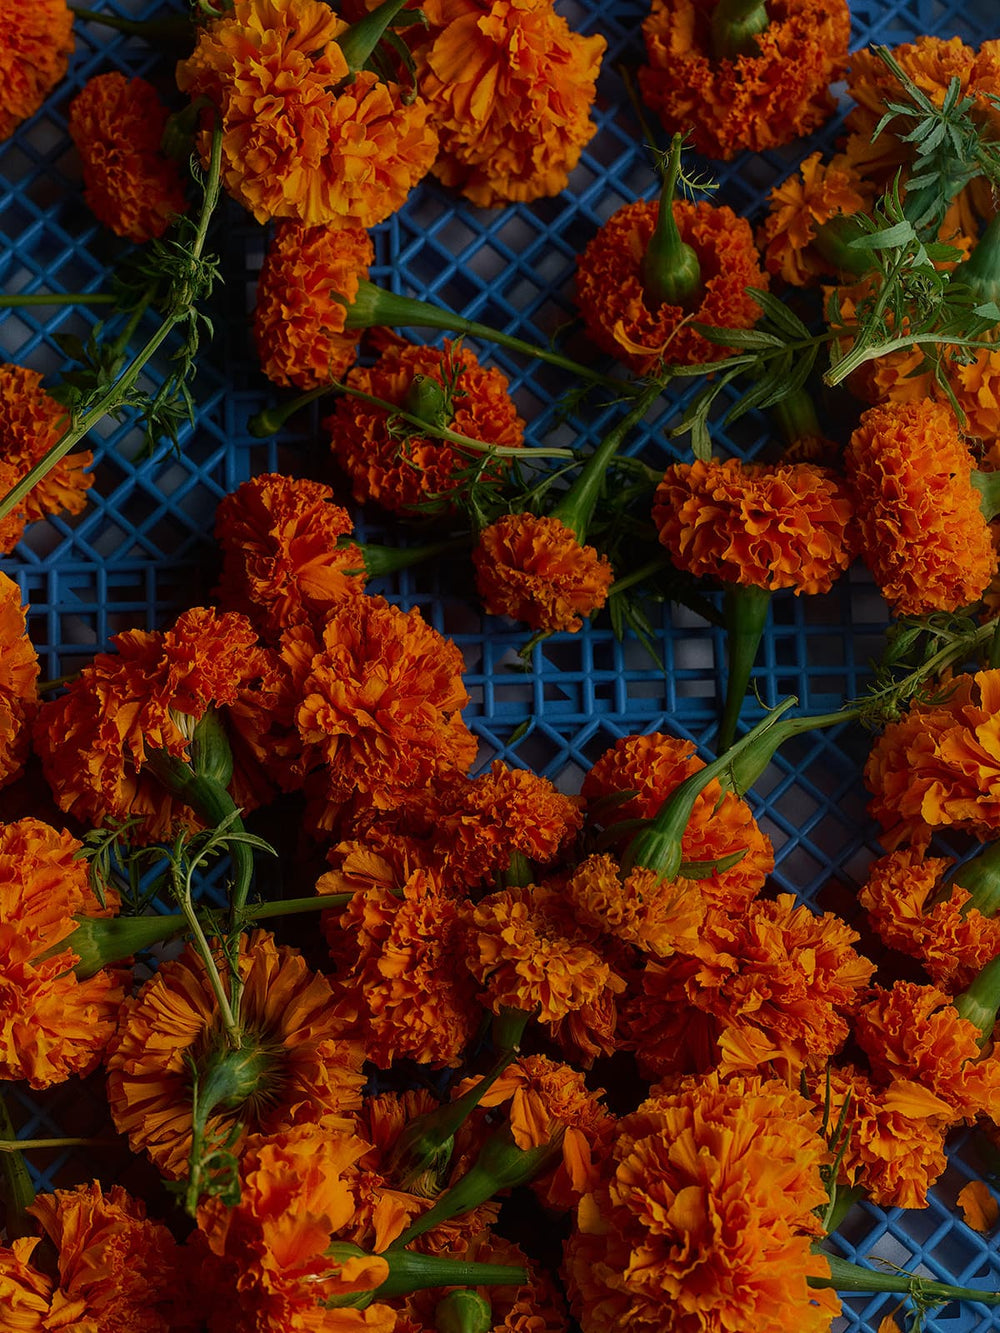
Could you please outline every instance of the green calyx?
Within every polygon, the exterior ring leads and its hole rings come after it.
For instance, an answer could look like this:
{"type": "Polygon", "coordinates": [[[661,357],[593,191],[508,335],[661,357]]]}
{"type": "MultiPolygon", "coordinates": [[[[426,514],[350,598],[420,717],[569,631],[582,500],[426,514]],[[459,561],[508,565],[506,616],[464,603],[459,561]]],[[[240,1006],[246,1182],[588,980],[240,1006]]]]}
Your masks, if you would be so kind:
{"type": "Polygon", "coordinates": [[[949,896],[952,885],[966,889],[971,896],[963,911],[975,908],[985,917],[995,916],[1000,909],[1000,841],[987,846],[978,854],[956,869],[951,875],[944,896],[949,896]]]}
{"type": "Polygon", "coordinates": [[[660,196],[656,225],[640,265],[641,282],[646,303],[652,308],[665,304],[692,310],[696,306],[702,289],[701,269],[697,254],[691,246],[682,241],[674,213],[674,198],[680,171],[683,136],[678,132],[673,137],[660,196]]]}
{"type": "Polygon", "coordinates": [[[960,284],[967,288],[978,303],[1000,305],[1000,215],[992,219],[968,257],[956,266],[949,279],[949,287],[960,284]]]}
{"type": "Polygon", "coordinates": [[[861,277],[871,269],[872,262],[870,250],[855,246],[851,243],[867,235],[855,217],[848,215],[838,215],[831,218],[817,228],[812,243],[813,247],[823,259],[841,275],[848,277],[861,277]]]}
{"type": "Polygon", "coordinates": [[[953,1000],[953,1006],[962,1017],[972,1022],[979,1032],[981,1044],[986,1042],[992,1035],[1000,1005],[1000,959],[994,959],[983,968],[967,989],[953,1000]]]}
{"type": "Polygon", "coordinates": [[[770,20],[764,0],[719,0],[711,16],[711,48],[714,59],[735,61],[743,57],[752,57],[761,54],[756,38],[768,28],[770,20]]]}
{"type": "Polygon", "coordinates": [[[434,377],[418,373],[413,379],[404,397],[403,406],[406,411],[430,425],[437,426],[446,425],[452,416],[448,392],[434,377]]]}
{"type": "Polygon", "coordinates": [[[438,1333],[488,1333],[493,1326],[493,1316],[491,1304],[484,1296],[469,1288],[460,1288],[449,1293],[439,1301],[435,1309],[435,1328],[438,1333]]]}
{"type": "Polygon", "coordinates": [[[280,1057],[273,1046],[255,1039],[252,1034],[243,1033],[243,1044],[236,1050],[221,1042],[214,1044],[197,1064],[198,1098],[198,1111],[201,1129],[212,1112],[237,1110],[246,1103],[267,1104],[275,1099],[281,1083],[280,1057]]]}

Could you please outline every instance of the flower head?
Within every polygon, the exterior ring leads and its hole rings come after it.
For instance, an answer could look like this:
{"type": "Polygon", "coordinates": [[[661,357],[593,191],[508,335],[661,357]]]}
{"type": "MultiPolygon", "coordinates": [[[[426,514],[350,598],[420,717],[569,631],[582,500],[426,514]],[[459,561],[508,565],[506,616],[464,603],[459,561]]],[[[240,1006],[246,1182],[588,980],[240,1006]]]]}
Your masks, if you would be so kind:
{"type": "MultiPolygon", "coordinates": [[[[16,480],[20,480],[61,436],[69,423],[65,409],[41,388],[41,373],[8,363],[0,367],[0,434],[4,441],[4,462],[16,471],[16,480]]],[[[82,512],[86,502],[86,492],[94,479],[84,471],[93,461],[92,452],[87,450],[67,454],[30,490],[22,503],[23,518],[30,522],[55,514],[82,512]]]]}
{"type": "Polygon", "coordinates": [[[563,890],[581,922],[593,929],[609,934],[654,956],[667,957],[678,951],[690,953],[696,952],[705,915],[705,901],[697,881],[683,879],[663,880],[654,871],[637,866],[625,875],[612,856],[594,854],[581,863],[565,880],[563,890]]]}
{"type": "MultiPolygon", "coordinates": [[[[270,1131],[334,1115],[345,1116],[360,1105],[364,1053],[351,1015],[342,1013],[326,978],[309,970],[298,952],[276,944],[270,935],[260,930],[240,940],[241,1021],[249,1042],[269,1056],[260,1089],[241,1105],[212,1112],[207,1125],[212,1138],[239,1121],[243,1137],[258,1130],[270,1131]]],[[[117,1036],[108,1058],[108,1095],[114,1121],[136,1152],[146,1150],[164,1173],[174,1178],[183,1170],[191,1144],[192,1119],[191,1076],[188,1059],[204,1059],[221,1032],[217,1006],[203,962],[191,946],[177,959],[163,964],[123,1010],[117,1036]]]]}
{"type": "MultiPolygon", "coordinates": [[[[482,454],[463,450],[460,445],[421,434],[417,426],[400,433],[388,411],[347,395],[338,399],[333,415],[323,422],[334,458],[353,481],[354,498],[360,502],[374,501],[392,512],[450,508],[449,496],[463,486],[467,471],[482,462],[482,454]]],[[[435,423],[489,444],[509,448],[522,446],[524,425],[509,396],[507,379],[497,368],[483,369],[470,349],[445,339],[442,348],[391,344],[373,368],[356,367],[346,376],[349,387],[408,409],[415,383],[441,388],[435,423]]],[[[500,481],[509,459],[493,460],[479,478],[500,481]]]]}
{"type": "Polygon", "coordinates": [[[756,54],[714,60],[711,53],[710,20],[715,0],[654,0],[652,11],[642,25],[649,65],[639,68],[639,85],[644,102],[658,113],[667,131],[690,130],[694,148],[708,156],[729,159],[744,147],[757,151],[783,145],[817,128],[829,118],[836,104],[829,87],[841,77],[847,64],[850,17],[845,0],[774,0],[768,5],[769,25],[755,37],[756,54]]]}
{"type": "Polygon", "coordinates": [[[996,570],[997,558],[977,492],[970,479],[974,461],[959,435],[951,409],[925,401],[889,403],[867,410],[851,438],[844,461],[853,492],[863,554],[890,606],[901,614],[921,615],[940,610],[954,611],[978,599],[996,570]]]}
{"type": "Polygon", "coordinates": [[[275,384],[309,390],[341,377],[355,359],[361,332],[345,331],[346,305],[356,297],[360,279],[366,279],[375,251],[366,230],[357,225],[308,227],[291,221],[276,225],[262,265],[252,326],[263,373],[275,384]]]}
{"type": "Polygon", "coordinates": [[[73,16],[65,0],[11,0],[5,7],[3,31],[0,35],[0,140],[8,138],[19,124],[38,110],[49,93],[66,74],[69,55],[74,51],[73,16]]]}
{"type": "MultiPolygon", "coordinates": [[[[337,41],[347,27],[321,0],[237,0],[229,12],[200,28],[196,51],[177,67],[177,82],[182,92],[209,97],[221,115],[223,136],[223,181],[226,189],[260,222],[288,218],[311,227],[333,225],[374,226],[401,206],[413,185],[428,171],[437,150],[437,136],[428,124],[429,108],[421,98],[407,100],[397,85],[384,83],[364,69],[352,77],[337,41]]],[[[207,160],[207,132],[202,133],[201,151],[207,160]]]]}
{"type": "Polygon", "coordinates": [[[593,547],[581,545],[573,530],[557,518],[520,513],[505,515],[484,529],[472,554],[479,594],[488,614],[511,616],[542,632],[578,631],[583,620],[604,605],[614,574],[610,561],[593,547]]]}
{"type": "Polygon", "coordinates": [[[301,622],[322,626],[330,609],[346,598],[363,593],[365,581],[363,554],[356,545],[342,546],[337,543],[354,529],[347,511],[333,503],[333,490],[321,483],[274,474],[263,474],[249,480],[224,497],[217,508],[215,535],[223,553],[223,569],[217,595],[223,608],[244,613],[270,642],[276,642],[284,629],[301,622]]]}
{"type": "Polygon", "coordinates": [[[826,592],[849,564],[854,550],[851,523],[854,510],[847,490],[831,471],[805,463],[775,467],[729,459],[670,465],[656,491],[652,519],[674,564],[697,577],[708,577],[732,584],[751,585],[770,591],[791,587],[796,594],[826,592]]]}
{"type": "Polygon", "coordinates": [[[814,245],[819,229],[832,219],[852,216],[869,206],[872,189],[844,159],[835,159],[825,166],[821,162],[821,154],[817,151],[802,162],[798,171],[773,188],[769,196],[769,211],[760,233],[766,269],[794,286],[813,285],[822,278],[837,277],[840,270],[814,245]]]}
{"type": "Polygon", "coordinates": [[[724,328],[750,328],[759,320],[760,307],[746,292],[746,288],[766,289],[768,280],[761,268],[750,225],[727,207],[677,202],[672,206],[682,242],[694,249],[701,272],[702,289],[700,303],[692,311],[667,303],[654,303],[645,296],[641,273],[642,260],[654,231],[659,211],[659,203],[638,201],[621,207],[592,238],[578,262],[576,301],[589,335],[596,345],[640,376],[653,374],[661,364],[696,364],[722,359],[729,351],[708,341],[688,326],[694,322],[724,328]]]}
{"type": "Polygon", "coordinates": [[[160,146],[169,114],[152,85],[142,78],[127,79],[117,71],[92,77],[69,106],[68,131],[82,160],[85,202],[100,222],[120,236],[139,243],[161,236],[173,219],[186,210],[184,187],[176,161],[162,154],[160,146]]]}
{"type": "Polygon", "coordinates": [[[37,820],[28,818],[0,827],[0,1047],[0,1078],[26,1080],[34,1088],[43,1088],[94,1068],[114,1031],[129,976],[124,968],[105,969],[82,981],[72,971],[80,960],[68,941],[77,925],[76,916],[111,917],[118,904],[116,893],[108,889],[103,907],[90,886],[85,862],[77,858],[83,844],[64,831],[60,832],[37,820]]]}
{"type": "Polygon", "coordinates": [[[12,782],[21,775],[28,754],[31,724],[38,706],[37,680],[40,670],[37,655],[26,633],[26,611],[22,605],[20,589],[6,574],[0,574],[0,787],[12,782]]]}
{"type": "Polygon", "coordinates": [[[440,135],[440,153],[432,171],[447,185],[459,189],[476,205],[485,206],[555,195],[565,187],[582,149],[597,131],[590,116],[605,38],[575,34],[547,0],[433,0],[423,8],[430,25],[429,39],[416,50],[419,88],[430,104],[432,120],[440,135]]]}

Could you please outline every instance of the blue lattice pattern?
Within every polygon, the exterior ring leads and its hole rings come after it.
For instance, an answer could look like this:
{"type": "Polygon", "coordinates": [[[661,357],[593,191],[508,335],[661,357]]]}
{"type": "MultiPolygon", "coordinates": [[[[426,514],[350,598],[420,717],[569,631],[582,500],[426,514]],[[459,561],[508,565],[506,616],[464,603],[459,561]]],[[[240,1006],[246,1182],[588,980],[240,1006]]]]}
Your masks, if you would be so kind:
{"type": "MultiPolygon", "coordinates": [[[[301,414],[272,442],[253,439],[246,423],[275,396],[258,370],[246,321],[264,249],[263,233],[233,206],[224,220],[223,283],[215,303],[216,338],[199,363],[196,421],[181,433],[180,450],[143,458],[139,433],[129,421],[100,428],[91,504],[77,519],[36,524],[3,568],[19,581],[31,608],[30,627],[49,677],[74,670],[122,628],[160,626],[185,607],[207,599],[216,572],[211,520],[219,497],[255,472],[277,468],[327,477],[317,409],[301,414]]],[[[470,590],[434,567],[403,574],[382,589],[405,606],[414,605],[461,646],[467,665],[468,719],[481,741],[480,764],[497,757],[547,774],[570,790],[610,743],[629,732],[670,729],[711,750],[724,650],[721,633],[685,610],[663,606],[657,637],[658,665],[632,638],[618,643],[604,621],[535,646],[526,665],[517,656],[527,636],[521,627],[480,617],[470,590]]],[[[559,1],[560,11],[582,32],[600,31],[609,41],[595,114],[599,128],[563,196],[500,210],[473,210],[429,180],[378,234],[374,280],[535,341],[546,342],[575,317],[571,296],[575,259],[601,222],[624,203],[655,194],[653,174],[619,69],[642,61],[639,26],[649,6],[630,0],[559,1]]],[[[170,87],[170,70],[155,50],[97,24],[82,23],[69,75],[40,112],[0,149],[0,282],[4,291],[98,291],[122,253],[121,245],[98,227],[81,202],[79,165],[66,131],[66,106],[88,78],[113,68],[170,87]]],[[[876,848],[858,776],[869,742],[856,728],[838,727],[802,738],[777,758],[754,790],[758,812],[776,847],[778,886],[846,913],[876,848]]],[[[887,620],[886,607],[863,575],[854,572],[824,598],[775,598],[755,683],[765,703],[794,692],[808,712],[829,711],[860,691],[887,620]]],[[[958,1144],[926,1213],[855,1208],[839,1232],[848,1258],[872,1255],[948,1280],[1000,1288],[1000,1264],[993,1248],[954,1215],[958,1189],[982,1169],[971,1140],[958,1144]]],[[[1000,34],[990,25],[993,0],[851,0],[854,48],[876,40],[894,45],[922,33],[979,41],[1000,34]]],[[[482,348],[508,374],[532,444],[595,443],[616,413],[609,404],[590,409],[583,420],[560,421],[554,401],[569,384],[557,371],[482,348]]],[[[85,337],[97,316],[83,308],[49,306],[0,313],[0,356],[54,375],[64,364],[54,336],[69,332],[85,337]]],[[[715,165],[719,199],[756,222],[769,191],[808,151],[833,144],[836,120],[808,143],[715,165]]],[[[75,1085],[20,1102],[23,1135],[91,1134],[100,1127],[100,1094],[75,1085]]],[[[627,447],[655,467],[685,454],[668,434],[696,386],[663,398],[627,447]]],[[[966,1305],[938,1312],[925,1327],[949,1333],[1000,1329],[1000,1315],[966,1305]]],[[[718,450],[753,457],[770,444],[767,422],[752,415],[717,440],[718,450]]],[[[847,1300],[840,1328],[870,1333],[893,1307],[890,1297],[847,1300]]],[[[39,1169],[40,1187],[108,1169],[100,1155],[84,1162],[62,1151],[39,1169]]],[[[136,19],[184,10],[183,1],[95,0],[98,8],[136,19]]],[[[361,530],[375,539],[385,534],[376,517],[365,515],[361,530]]],[[[136,1187],[144,1167],[134,1162],[122,1182],[136,1187]]]]}

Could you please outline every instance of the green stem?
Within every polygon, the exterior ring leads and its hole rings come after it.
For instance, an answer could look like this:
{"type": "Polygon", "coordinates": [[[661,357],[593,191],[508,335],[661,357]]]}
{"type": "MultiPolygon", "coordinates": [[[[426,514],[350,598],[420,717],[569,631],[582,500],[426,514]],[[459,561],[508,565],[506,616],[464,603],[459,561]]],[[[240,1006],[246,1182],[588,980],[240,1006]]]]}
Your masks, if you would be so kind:
{"type": "Polygon", "coordinates": [[[737,61],[740,57],[760,55],[756,39],[770,24],[764,0],[718,0],[711,17],[711,46],[714,59],[737,61]]]}
{"type": "Polygon", "coordinates": [[[771,409],[772,415],[786,445],[791,445],[805,438],[818,438],[823,435],[813,399],[808,390],[803,387],[781,398],[771,409]]]}
{"type": "Polygon", "coordinates": [[[255,414],[247,421],[247,431],[253,438],[267,438],[277,433],[292,415],[311,402],[337,391],[337,386],[333,384],[323,384],[282,404],[274,405],[255,414]]]}
{"type": "Polygon", "coordinates": [[[57,293],[45,294],[33,293],[31,294],[10,294],[0,296],[0,309],[39,306],[78,305],[98,305],[115,304],[116,299],[112,294],[98,293],[57,293]]]}
{"type": "Polygon", "coordinates": [[[34,1229],[26,1211],[35,1198],[35,1191],[28,1169],[21,1152],[21,1145],[16,1142],[16,1132],[4,1100],[0,1097],[0,1140],[5,1145],[0,1157],[0,1203],[3,1207],[3,1220],[8,1242],[33,1234],[34,1229]]]}
{"type": "Polygon", "coordinates": [[[366,328],[382,325],[390,327],[409,326],[427,327],[461,334],[488,342],[493,342],[534,359],[539,359],[581,378],[614,390],[619,396],[633,394],[638,390],[626,381],[601,374],[555,352],[464,317],[443,307],[386,291],[363,279],[353,303],[337,295],[346,307],[345,329],[366,328]]]}
{"type": "Polygon", "coordinates": [[[724,598],[724,612],[726,625],[728,670],[724,708],[716,742],[716,751],[720,754],[732,746],[751,673],[765,629],[771,596],[768,590],[751,585],[728,585],[724,598]]]}
{"type": "Polygon", "coordinates": [[[977,302],[1000,302],[1000,215],[990,221],[968,258],[958,264],[949,276],[949,285],[960,283],[969,288],[977,302]]]}
{"type": "MultiPolygon", "coordinates": [[[[389,1274],[385,1282],[370,1292],[353,1294],[325,1302],[327,1308],[366,1307],[373,1301],[393,1299],[420,1290],[442,1286],[522,1285],[528,1280],[524,1267],[476,1263],[443,1255],[421,1254],[392,1248],[378,1256],[388,1263],[389,1274]]],[[[333,1241],[324,1253],[339,1264],[356,1257],[367,1257],[365,1251],[348,1242],[333,1241]]]]}
{"type": "Polygon", "coordinates": [[[110,27],[127,35],[140,37],[152,44],[166,42],[194,44],[195,30],[191,20],[180,15],[146,20],[130,20],[110,13],[96,11],[74,5],[67,6],[76,19],[96,23],[110,27]]]}
{"type": "Polygon", "coordinates": [[[647,305],[653,310],[663,304],[689,309],[697,305],[702,286],[701,268],[695,250],[681,239],[674,212],[674,197],[679,176],[684,135],[679,132],[674,134],[660,195],[656,224],[640,265],[642,286],[647,305]]]}
{"type": "Polygon", "coordinates": [[[955,1300],[972,1300],[988,1305],[1000,1304],[1000,1293],[988,1292],[966,1287],[960,1287],[905,1273],[883,1273],[871,1270],[821,1250],[824,1258],[829,1262],[832,1277],[828,1279],[810,1276],[807,1280],[809,1286],[815,1289],[834,1289],[840,1292],[881,1292],[905,1294],[931,1304],[937,1304],[955,1300]]]}
{"type": "Polygon", "coordinates": [[[602,488],[606,471],[629,432],[641,421],[662,392],[659,383],[648,383],[643,386],[639,397],[626,416],[611,429],[588,458],[572,486],[552,511],[551,517],[558,519],[573,531],[581,545],[585,542],[588,528],[602,488]]]}
{"type": "MultiPolygon", "coordinates": [[[[416,565],[444,554],[468,550],[469,542],[467,536],[408,548],[391,547],[368,543],[360,545],[364,561],[364,571],[368,577],[373,579],[386,576],[416,565]]],[[[347,575],[360,571],[346,570],[347,575]]]]}
{"type": "Polygon", "coordinates": [[[195,947],[202,960],[210,986],[216,999],[229,1048],[235,1051],[242,1045],[242,1031],[225,990],[210,946],[203,930],[193,903],[190,873],[184,876],[175,858],[171,863],[170,870],[174,894],[193,939],[195,947]]]}
{"type": "Polygon", "coordinates": [[[944,897],[950,896],[951,886],[957,886],[966,889],[971,896],[966,908],[976,908],[983,916],[992,917],[1000,910],[1000,841],[988,845],[977,855],[955,869],[950,876],[944,897]]]}
{"type": "Polygon", "coordinates": [[[337,894],[320,895],[256,904],[246,907],[243,914],[250,921],[257,921],[277,916],[300,914],[317,910],[333,910],[347,906],[353,896],[351,891],[337,894]]]}
{"type": "Polygon", "coordinates": [[[12,1140],[0,1138],[0,1153],[15,1153],[22,1150],[34,1151],[70,1147],[119,1147],[119,1141],[115,1139],[107,1139],[80,1137],[64,1137],[60,1138],[26,1139],[12,1140]]]}
{"type": "Polygon", "coordinates": [[[1000,1005],[1000,958],[996,958],[984,966],[968,988],[951,1002],[961,1016],[972,1022],[981,1034],[981,1041],[985,1042],[991,1037],[1000,1005]]]}
{"type": "Polygon", "coordinates": [[[132,312],[126,324],[112,346],[111,351],[112,355],[116,357],[121,355],[125,350],[143,316],[149,308],[156,290],[154,284],[146,289],[142,298],[132,312]]]}
{"type": "MultiPolygon", "coordinates": [[[[19,482],[0,501],[0,518],[6,516],[19,504],[38,481],[82,440],[108,413],[113,411],[136,383],[145,365],[160,347],[174,327],[189,313],[190,301],[183,298],[191,293],[177,292],[163,322],[113,384],[101,396],[95,405],[67,430],[19,482]]],[[[195,261],[201,256],[210,219],[219,199],[221,172],[222,128],[217,124],[213,132],[211,155],[201,212],[191,253],[195,261]]]]}

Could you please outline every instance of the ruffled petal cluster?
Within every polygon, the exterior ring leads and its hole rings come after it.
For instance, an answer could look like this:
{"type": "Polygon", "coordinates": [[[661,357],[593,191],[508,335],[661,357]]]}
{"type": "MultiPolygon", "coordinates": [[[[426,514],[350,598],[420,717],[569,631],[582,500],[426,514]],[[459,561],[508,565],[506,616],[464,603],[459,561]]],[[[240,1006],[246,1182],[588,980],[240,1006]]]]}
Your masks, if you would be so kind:
{"type": "Polygon", "coordinates": [[[787,283],[796,286],[814,285],[825,278],[838,278],[840,271],[822,245],[815,244],[820,229],[832,219],[849,217],[869,207],[873,193],[870,187],[843,157],[822,165],[820,152],[806,157],[798,169],[770,191],[768,215],[760,230],[759,237],[767,272],[780,275],[787,283]]]}
{"type": "Polygon", "coordinates": [[[0,140],[8,138],[19,124],[38,110],[49,93],[66,74],[69,56],[74,51],[73,16],[65,0],[8,0],[4,7],[3,26],[0,36],[0,140]]]}
{"type": "Polygon", "coordinates": [[[169,114],[152,85],[142,78],[127,79],[117,71],[92,77],[69,106],[68,130],[82,161],[85,202],[98,220],[116,234],[140,244],[162,235],[174,218],[186,210],[184,186],[177,163],[162,153],[160,147],[169,114]]]}
{"type": "MultiPolygon", "coordinates": [[[[3,462],[14,474],[12,483],[20,480],[58,440],[69,424],[66,410],[41,388],[41,373],[20,366],[7,364],[0,366],[0,436],[4,440],[3,462]]],[[[32,489],[8,518],[0,521],[0,537],[6,550],[10,550],[19,538],[24,522],[31,522],[51,515],[80,513],[86,505],[86,493],[94,478],[84,470],[94,461],[90,450],[68,453],[32,489]],[[11,541],[7,535],[14,526],[17,530],[11,541]]]]}
{"type": "Polygon", "coordinates": [[[7,785],[21,776],[29,750],[30,728],[38,706],[37,681],[40,670],[37,655],[26,633],[26,608],[22,606],[20,589],[6,574],[0,574],[0,786],[7,785]]]}
{"type": "Polygon", "coordinates": [[[853,505],[846,487],[830,470],[805,463],[775,467],[729,459],[670,465],[654,496],[653,521],[675,566],[697,577],[708,577],[724,583],[756,586],[771,592],[790,587],[796,593],[826,593],[851,561],[855,544],[852,531],[853,505]]]}

